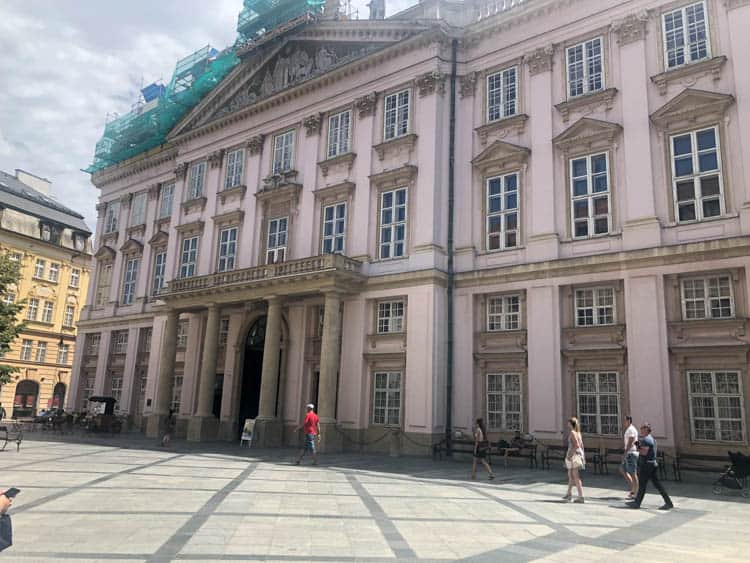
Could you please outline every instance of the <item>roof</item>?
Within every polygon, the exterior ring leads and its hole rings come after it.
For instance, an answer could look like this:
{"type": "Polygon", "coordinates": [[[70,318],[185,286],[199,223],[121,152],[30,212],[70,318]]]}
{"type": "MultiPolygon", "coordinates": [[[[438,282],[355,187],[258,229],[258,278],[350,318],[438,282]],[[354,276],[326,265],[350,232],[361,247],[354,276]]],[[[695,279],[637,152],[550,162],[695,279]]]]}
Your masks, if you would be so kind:
{"type": "Polygon", "coordinates": [[[53,199],[37,191],[20,181],[14,176],[0,170],[0,208],[8,208],[59,224],[77,231],[87,234],[92,233],[84,221],[82,215],[62,205],[53,199]]]}

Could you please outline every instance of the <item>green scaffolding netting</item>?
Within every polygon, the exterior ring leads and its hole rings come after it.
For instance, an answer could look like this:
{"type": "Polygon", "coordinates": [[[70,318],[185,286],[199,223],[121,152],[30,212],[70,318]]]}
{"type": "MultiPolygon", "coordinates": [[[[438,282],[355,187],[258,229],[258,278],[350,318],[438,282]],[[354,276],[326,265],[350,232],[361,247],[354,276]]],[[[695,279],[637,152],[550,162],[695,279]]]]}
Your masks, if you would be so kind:
{"type": "Polygon", "coordinates": [[[243,10],[239,13],[237,28],[240,41],[249,40],[305,13],[319,13],[324,5],[324,0],[243,0],[243,10]]]}

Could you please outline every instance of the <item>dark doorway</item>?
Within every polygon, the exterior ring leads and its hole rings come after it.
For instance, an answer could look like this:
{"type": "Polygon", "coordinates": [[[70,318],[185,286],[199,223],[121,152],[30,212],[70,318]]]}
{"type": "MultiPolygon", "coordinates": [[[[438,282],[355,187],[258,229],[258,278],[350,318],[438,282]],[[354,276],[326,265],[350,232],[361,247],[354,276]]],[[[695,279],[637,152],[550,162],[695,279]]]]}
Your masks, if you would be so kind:
{"type": "Polygon", "coordinates": [[[59,409],[63,408],[66,392],[66,384],[60,382],[55,385],[53,392],[53,396],[52,400],[51,407],[55,409],[59,409]]]}
{"type": "Polygon", "coordinates": [[[244,358],[241,387],[238,427],[239,431],[243,428],[245,419],[253,419],[258,416],[260,395],[263,357],[266,325],[267,318],[264,316],[257,319],[249,329],[245,344],[244,358]]]}
{"type": "Polygon", "coordinates": [[[319,369],[315,369],[312,373],[311,383],[310,388],[310,401],[315,407],[314,412],[318,413],[318,403],[319,387],[320,373],[319,369]]]}
{"type": "Polygon", "coordinates": [[[17,384],[14,402],[13,417],[32,417],[36,415],[37,400],[39,391],[39,385],[36,381],[30,380],[23,380],[17,384]]]}

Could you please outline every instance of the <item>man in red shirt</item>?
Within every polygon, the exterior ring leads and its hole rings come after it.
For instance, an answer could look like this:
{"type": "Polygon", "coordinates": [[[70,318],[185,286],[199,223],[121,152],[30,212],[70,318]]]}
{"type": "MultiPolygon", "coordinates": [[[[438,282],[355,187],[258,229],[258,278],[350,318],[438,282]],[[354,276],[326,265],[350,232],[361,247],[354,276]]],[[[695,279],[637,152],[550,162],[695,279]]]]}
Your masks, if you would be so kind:
{"type": "Polygon", "coordinates": [[[299,465],[304,456],[307,451],[311,452],[313,460],[313,465],[317,465],[316,439],[319,438],[320,432],[319,418],[315,413],[313,404],[306,405],[306,415],[304,421],[296,430],[303,429],[304,435],[304,446],[295,464],[299,465]]]}

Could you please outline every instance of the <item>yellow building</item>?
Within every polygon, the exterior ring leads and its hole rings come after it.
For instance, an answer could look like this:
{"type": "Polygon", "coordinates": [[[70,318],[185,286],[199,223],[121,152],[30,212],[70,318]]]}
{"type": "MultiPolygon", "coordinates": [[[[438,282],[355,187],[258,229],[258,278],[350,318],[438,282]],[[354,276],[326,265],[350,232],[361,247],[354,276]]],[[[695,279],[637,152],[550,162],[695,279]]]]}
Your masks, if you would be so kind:
{"type": "Polygon", "coordinates": [[[1,362],[18,368],[10,383],[0,387],[0,402],[8,417],[31,417],[43,409],[63,406],[69,386],[74,354],[77,322],[80,310],[85,304],[91,263],[90,232],[81,215],[49,197],[50,182],[18,169],[14,176],[0,170],[0,250],[21,264],[21,279],[17,287],[9,288],[1,298],[8,302],[26,301],[22,314],[26,327],[1,362]]]}

